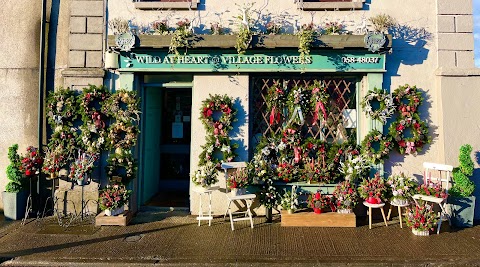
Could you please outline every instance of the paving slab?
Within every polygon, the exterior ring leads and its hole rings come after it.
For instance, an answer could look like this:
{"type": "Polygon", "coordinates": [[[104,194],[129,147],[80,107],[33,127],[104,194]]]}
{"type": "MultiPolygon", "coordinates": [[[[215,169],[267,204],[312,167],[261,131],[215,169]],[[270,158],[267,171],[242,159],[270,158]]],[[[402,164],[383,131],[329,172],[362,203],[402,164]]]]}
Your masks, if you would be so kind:
{"type": "Polygon", "coordinates": [[[281,227],[279,219],[270,224],[265,223],[264,217],[254,218],[254,229],[249,228],[249,222],[243,221],[235,223],[235,231],[231,231],[229,221],[224,221],[223,217],[214,219],[210,227],[205,222],[199,227],[194,217],[185,212],[169,211],[156,212],[151,211],[139,213],[128,227],[110,226],[95,227],[91,222],[74,225],[66,229],[54,227],[55,218],[47,218],[39,223],[34,221],[22,226],[18,223],[11,224],[8,231],[0,231],[0,256],[4,261],[1,265],[10,266],[145,266],[153,265],[172,266],[369,266],[480,266],[480,226],[464,229],[452,229],[447,226],[443,227],[439,236],[435,234],[428,237],[414,236],[408,228],[401,229],[397,221],[391,220],[387,228],[378,220],[369,231],[367,223],[361,220],[355,228],[281,227]]]}

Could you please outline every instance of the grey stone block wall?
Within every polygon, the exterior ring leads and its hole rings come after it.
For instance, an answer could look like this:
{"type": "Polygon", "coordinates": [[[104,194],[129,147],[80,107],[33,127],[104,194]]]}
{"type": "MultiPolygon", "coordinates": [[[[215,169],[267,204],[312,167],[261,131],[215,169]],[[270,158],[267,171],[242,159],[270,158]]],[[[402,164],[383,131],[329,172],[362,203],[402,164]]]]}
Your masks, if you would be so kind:
{"type": "Polygon", "coordinates": [[[470,68],[474,67],[474,46],[473,29],[472,0],[457,0],[453,1],[449,0],[437,0],[437,29],[438,51],[438,67],[449,68],[470,68]]]}

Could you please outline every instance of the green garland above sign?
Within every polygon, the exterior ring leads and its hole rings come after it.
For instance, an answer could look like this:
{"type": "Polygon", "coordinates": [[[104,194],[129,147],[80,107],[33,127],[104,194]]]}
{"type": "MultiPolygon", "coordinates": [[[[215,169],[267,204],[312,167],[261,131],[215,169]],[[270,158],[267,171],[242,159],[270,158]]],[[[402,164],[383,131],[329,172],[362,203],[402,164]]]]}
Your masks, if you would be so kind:
{"type": "Polygon", "coordinates": [[[255,53],[255,51],[250,51],[243,55],[239,55],[234,51],[227,50],[225,53],[206,51],[197,51],[184,55],[176,56],[168,54],[166,50],[157,50],[153,51],[141,51],[133,53],[122,52],[120,62],[120,70],[131,71],[171,71],[194,72],[202,71],[209,72],[263,72],[268,71],[293,72],[385,72],[385,55],[359,51],[323,51],[316,53],[311,53],[305,60],[304,64],[301,63],[301,59],[297,51],[290,50],[255,53]]]}

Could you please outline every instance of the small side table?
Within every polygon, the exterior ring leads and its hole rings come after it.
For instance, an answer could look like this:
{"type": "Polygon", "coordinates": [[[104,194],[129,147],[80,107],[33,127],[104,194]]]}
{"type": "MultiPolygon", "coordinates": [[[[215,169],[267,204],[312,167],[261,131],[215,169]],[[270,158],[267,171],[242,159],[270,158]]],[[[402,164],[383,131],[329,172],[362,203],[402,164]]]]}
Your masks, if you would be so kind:
{"type": "Polygon", "coordinates": [[[363,205],[369,208],[368,212],[369,218],[369,229],[371,229],[372,221],[372,209],[375,208],[379,208],[381,211],[385,225],[385,226],[389,227],[388,226],[383,208],[385,205],[385,203],[375,204],[371,204],[365,201],[364,200],[363,205]]]}
{"type": "Polygon", "coordinates": [[[198,226],[200,226],[202,220],[208,220],[209,222],[209,226],[211,226],[211,221],[213,220],[212,209],[212,195],[213,191],[215,191],[219,189],[219,187],[204,188],[200,187],[194,187],[193,191],[198,194],[199,194],[199,213],[197,218],[198,222],[198,226]],[[203,213],[203,207],[202,200],[204,195],[208,195],[208,213],[206,214],[203,213]]]}
{"type": "Polygon", "coordinates": [[[390,206],[389,211],[387,216],[387,220],[390,220],[391,212],[394,206],[396,206],[398,209],[399,218],[400,222],[400,227],[403,228],[402,219],[402,208],[408,207],[409,205],[409,203],[408,202],[404,204],[394,203],[396,202],[390,202],[390,206]]]}

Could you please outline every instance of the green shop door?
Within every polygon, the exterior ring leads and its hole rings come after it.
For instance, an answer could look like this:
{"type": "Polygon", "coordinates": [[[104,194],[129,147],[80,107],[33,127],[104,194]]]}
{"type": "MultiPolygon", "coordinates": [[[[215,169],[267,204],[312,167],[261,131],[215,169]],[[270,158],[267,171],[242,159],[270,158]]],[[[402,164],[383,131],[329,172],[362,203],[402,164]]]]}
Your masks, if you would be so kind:
{"type": "Polygon", "coordinates": [[[192,88],[170,88],[146,87],[144,96],[145,102],[144,119],[143,166],[143,172],[141,184],[141,204],[150,206],[171,207],[189,207],[189,189],[191,125],[192,88]]]}

